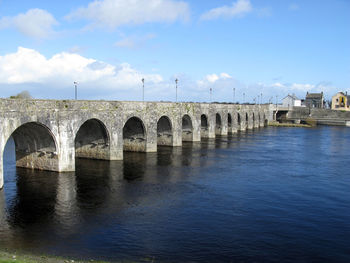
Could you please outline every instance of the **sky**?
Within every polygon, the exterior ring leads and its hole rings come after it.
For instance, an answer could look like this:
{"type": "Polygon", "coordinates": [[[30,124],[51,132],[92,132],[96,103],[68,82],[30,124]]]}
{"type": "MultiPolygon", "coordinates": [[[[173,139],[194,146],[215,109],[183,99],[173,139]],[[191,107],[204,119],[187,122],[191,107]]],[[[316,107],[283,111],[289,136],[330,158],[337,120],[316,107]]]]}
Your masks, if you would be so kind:
{"type": "Polygon", "coordinates": [[[350,92],[350,0],[145,0],[79,0],[71,1],[23,0],[0,0],[0,96],[5,98],[25,90],[37,99],[74,99],[74,82],[78,82],[78,99],[105,100],[121,100],[142,101],[144,80],[144,96],[146,101],[176,101],[176,80],[178,101],[208,102],[277,102],[290,93],[304,99],[307,92],[324,92],[326,100],[339,91],[350,92]]]}

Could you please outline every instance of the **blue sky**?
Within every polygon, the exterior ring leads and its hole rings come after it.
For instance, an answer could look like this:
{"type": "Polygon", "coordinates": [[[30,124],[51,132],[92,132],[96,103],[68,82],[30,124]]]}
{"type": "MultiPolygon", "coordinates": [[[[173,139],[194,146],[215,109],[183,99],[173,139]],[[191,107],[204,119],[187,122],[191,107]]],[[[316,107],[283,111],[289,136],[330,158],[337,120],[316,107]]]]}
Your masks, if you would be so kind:
{"type": "Polygon", "coordinates": [[[302,99],[307,92],[324,92],[327,99],[338,91],[350,91],[350,0],[222,0],[212,1],[143,0],[53,1],[20,1],[0,0],[0,90],[3,98],[27,90],[36,98],[61,99],[70,99],[74,97],[73,81],[78,81],[78,99],[142,100],[142,78],[145,78],[145,100],[175,101],[175,79],[178,78],[178,101],[209,101],[211,88],[213,101],[243,101],[243,92],[246,101],[262,100],[263,102],[279,100],[288,94],[294,93],[302,99]]]}

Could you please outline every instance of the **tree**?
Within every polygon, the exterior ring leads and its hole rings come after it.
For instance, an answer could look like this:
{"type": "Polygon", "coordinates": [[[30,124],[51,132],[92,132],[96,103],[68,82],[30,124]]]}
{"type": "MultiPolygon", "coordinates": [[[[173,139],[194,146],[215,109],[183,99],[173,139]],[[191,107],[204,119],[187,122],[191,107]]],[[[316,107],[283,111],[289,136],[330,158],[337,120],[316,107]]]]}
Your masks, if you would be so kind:
{"type": "Polygon", "coordinates": [[[23,91],[14,96],[10,96],[10,99],[32,99],[32,97],[28,91],[23,91]]]}

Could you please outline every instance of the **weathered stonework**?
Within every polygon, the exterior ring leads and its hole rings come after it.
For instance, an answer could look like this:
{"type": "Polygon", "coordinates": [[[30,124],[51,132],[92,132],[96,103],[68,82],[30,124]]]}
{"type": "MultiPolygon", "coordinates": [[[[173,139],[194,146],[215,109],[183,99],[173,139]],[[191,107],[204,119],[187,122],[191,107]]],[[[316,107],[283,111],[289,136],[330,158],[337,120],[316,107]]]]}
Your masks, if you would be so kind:
{"type": "Polygon", "coordinates": [[[75,170],[75,157],[84,158],[114,160],[123,160],[123,151],[157,152],[157,145],[176,146],[181,146],[183,141],[199,141],[203,138],[213,138],[218,135],[223,136],[228,134],[264,126],[265,122],[271,120],[273,115],[268,105],[249,105],[227,104],[147,102],[99,101],[34,100],[8,99],[0,99],[0,188],[3,188],[3,152],[8,139],[12,136],[15,142],[16,150],[16,165],[22,167],[63,172],[75,170]]]}

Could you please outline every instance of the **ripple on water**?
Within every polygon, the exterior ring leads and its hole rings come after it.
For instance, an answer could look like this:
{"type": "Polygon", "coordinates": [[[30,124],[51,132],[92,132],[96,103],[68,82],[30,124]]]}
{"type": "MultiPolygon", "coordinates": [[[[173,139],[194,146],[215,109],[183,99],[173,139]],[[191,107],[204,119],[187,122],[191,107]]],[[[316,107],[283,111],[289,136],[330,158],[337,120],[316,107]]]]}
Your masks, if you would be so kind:
{"type": "Polygon", "coordinates": [[[350,183],[348,153],[350,138],[349,128],[341,127],[319,127],[315,129],[269,128],[239,133],[231,136],[205,140],[198,143],[184,143],[183,147],[159,147],[158,153],[126,153],[123,161],[97,161],[76,159],[76,172],[63,174],[14,168],[14,143],[7,144],[4,158],[5,190],[0,192],[0,246],[4,248],[21,249],[28,252],[45,253],[89,259],[153,261],[217,262],[240,261],[246,262],[263,261],[279,262],[283,261],[350,262],[350,183]]]}

